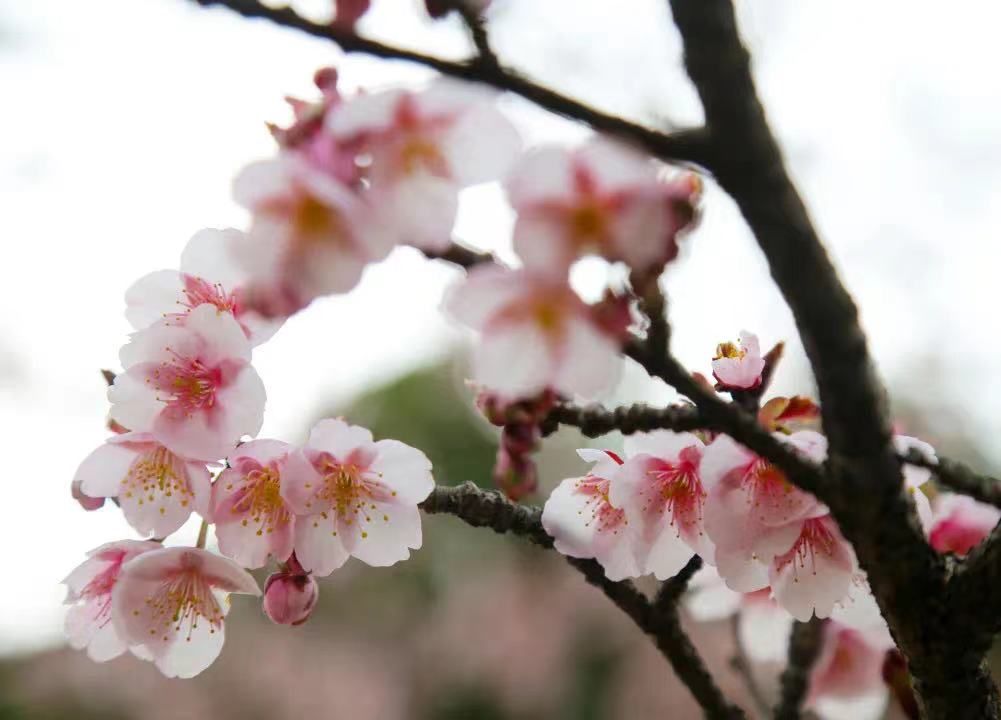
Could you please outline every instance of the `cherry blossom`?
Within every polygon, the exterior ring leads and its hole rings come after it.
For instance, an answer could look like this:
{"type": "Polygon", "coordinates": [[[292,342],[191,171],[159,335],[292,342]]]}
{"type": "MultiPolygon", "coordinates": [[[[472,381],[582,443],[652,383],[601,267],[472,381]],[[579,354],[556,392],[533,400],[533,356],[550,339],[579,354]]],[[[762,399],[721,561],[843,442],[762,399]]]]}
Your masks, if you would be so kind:
{"type": "Polygon", "coordinates": [[[300,453],[289,456],[282,478],[281,493],[297,515],[294,540],[296,556],[304,569],[323,576],[340,567],[351,555],[372,566],[387,566],[408,558],[412,549],[419,549],[423,541],[418,506],[434,488],[430,462],[420,451],[395,440],[374,441],[368,429],[348,424],[340,419],[324,419],[313,427],[307,443],[300,453]]]}
{"type": "Polygon", "coordinates": [[[934,549],[941,553],[951,552],[961,556],[965,555],[987,537],[1001,519],[1001,511],[993,506],[978,502],[966,496],[945,493],[935,498],[934,514],[929,533],[929,542],[934,549]]]}
{"type": "Polygon", "coordinates": [[[104,506],[105,502],[105,497],[92,497],[85,494],[81,488],[81,481],[74,479],[71,483],[71,495],[84,510],[89,512],[97,510],[104,506]]]}
{"type": "Polygon", "coordinates": [[[698,472],[704,446],[703,442],[692,433],[678,433],[662,430],[646,434],[642,433],[628,437],[624,448],[629,457],[618,471],[609,491],[609,498],[614,507],[624,508],[627,518],[637,525],[635,551],[642,574],[652,573],[661,580],[675,575],[695,553],[712,558],[714,549],[703,529],[703,511],[706,495],[698,472]]]}
{"type": "Polygon", "coordinates": [[[209,666],[220,653],[224,640],[224,619],[229,607],[227,595],[232,592],[260,596],[260,590],[252,576],[231,560],[198,548],[174,547],[145,553],[124,565],[112,592],[111,614],[116,631],[127,643],[144,646],[161,672],[168,677],[188,678],[197,675],[209,666]]]}
{"type": "Polygon", "coordinates": [[[693,219],[701,184],[695,175],[686,172],[669,181],[661,180],[657,166],[647,157],[629,147],[600,137],[572,150],[554,146],[544,147],[525,155],[505,181],[509,199],[518,214],[514,232],[514,248],[526,265],[538,271],[563,274],[574,260],[585,254],[595,253],[611,261],[623,261],[633,269],[642,270],[660,267],[678,254],[677,236],[693,219]]]}
{"type": "MultiPolygon", "coordinates": [[[[68,590],[65,603],[71,606],[66,616],[65,631],[71,646],[78,650],[86,648],[88,656],[94,661],[103,662],[119,656],[128,648],[128,643],[120,636],[112,622],[112,592],[117,582],[123,564],[143,553],[162,548],[158,543],[146,541],[124,540],[105,544],[87,553],[88,558],[70,573],[63,582],[68,590]]],[[[144,655],[142,651],[137,648],[137,654],[144,655]]]]}
{"type": "Polygon", "coordinates": [[[501,178],[519,152],[522,143],[512,124],[495,108],[491,95],[481,89],[441,79],[423,91],[391,90],[357,96],[333,109],[327,116],[327,128],[341,143],[355,148],[365,165],[365,172],[380,218],[397,241],[430,250],[442,250],[449,244],[457,210],[458,191],[465,187],[501,178]]]}
{"type": "Polygon", "coordinates": [[[74,481],[80,483],[81,492],[91,497],[116,498],[128,523],[141,535],[164,538],[179,529],[195,510],[204,515],[208,508],[211,478],[204,462],[191,461],[172,452],[147,432],[131,432],[111,437],[84,460],[78,468],[74,481]]]}
{"type": "Polygon", "coordinates": [[[154,438],[175,454],[191,459],[216,460],[228,454],[244,435],[256,435],[262,424],[266,390],[250,364],[251,348],[243,331],[230,312],[220,312],[214,304],[203,304],[191,311],[182,326],[158,324],[134,334],[129,344],[122,349],[121,358],[125,371],[117,376],[109,392],[112,419],[135,431],[151,433],[154,438]]]}
{"type": "Polygon", "coordinates": [[[740,331],[738,344],[727,342],[718,345],[715,357],[712,362],[713,375],[717,381],[717,390],[743,390],[756,388],[760,385],[765,363],[760,351],[759,341],[756,335],[747,331],[740,331]]]}
{"type": "Polygon", "coordinates": [[[301,568],[295,556],[291,555],[287,568],[268,577],[265,584],[263,604],[264,613],[275,623],[282,625],[299,625],[307,621],[316,605],[319,595],[319,587],[315,579],[301,568]]]}
{"type": "Polygon", "coordinates": [[[445,297],[444,308],[455,320],[482,333],[473,358],[473,380],[502,395],[514,398],[536,395],[548,387],[567,395],[592,396],[613,386],[620,376],[622,364],[617,342],[596,325],[589,308],[571,289],[564,278],[559,280],[527,271],[492,266],[476,268],[445,297]]]}
{"type": "Polygon", "coordinates": [[[585,476],[565,479],[553,491],[544,506],[541,520],[544,529],[554,540],[555,549],[566,556],[580,558],[593,558],[602,565],[608,578],[615,581],[644,574],[635,552],[636,533],[634,524],[629,523],[625,510],[612,504],[610,493],[623,460],[613,452],[582,448],[577,454],[584,460],[594,464],[585,476]]]}
{"type": "Polygon", "coordinates": [[[231,255],[243,241],[243,233],[234,229],[206,229],[194,234],[182,254],[180,271],[164,270],[153,272],[139,279],[126,292],[126,317],[135,329],[140,330],[160,321],[181,325],[191,311],[202,304],[212,304],[221,311],[232,313],[253,345],[257,345],[269,339],[281,325],[281,320],[267,319],[250,309],[243,300],[244,288],[248,279],[244,273],[240,272],[231,255]]]}
{"type": "Polygon", "coordinates": [[[242,444],[228,458],[228,467],[221,472],[212,489],[211,517],[215,524],[220,552],[247,568],[259,568],[266,564],[269,556],[280,562],[288,559],[293,550],[295,517],[281,494],[282,478],[289,454],[294,451],[290,445],[276,440],[258,439],[242,444]]]}
{"type": "Polygon", "coordinates": [[[253,213],[250,231],[231,249],[234,261],[247,278],[246,303],[268,317],[291,315],[322,295],[347,292],[357,284],[366,265],[385,258],[392,248],[392,240],[367,204],[350,188],[328,173],[308,162],[305,156],[286,151],[276,158],[254,163],[243,169],[234,181],[234,199],[253,213]]]}
{"type": "Polygon", "coordinates": [[[876,720],[883,717],[889,697],[889,690],[884,681],[882,672],[886,654],[894,646],[888,634],[875,634],[844,626],[836,622],[828,622],[823,629],[823,638],[820,652],[811,670],[806,705],[816,711],[823,720],[876,720]]]}

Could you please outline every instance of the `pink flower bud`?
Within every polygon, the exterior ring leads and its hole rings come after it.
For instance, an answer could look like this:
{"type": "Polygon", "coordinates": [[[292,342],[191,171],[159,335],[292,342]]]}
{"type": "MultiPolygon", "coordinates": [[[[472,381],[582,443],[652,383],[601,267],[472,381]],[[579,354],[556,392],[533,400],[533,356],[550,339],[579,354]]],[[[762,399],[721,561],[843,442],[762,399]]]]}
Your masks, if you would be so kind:
{"type": "Polygon", "coordinates": [[[291,572],[279,572],[269,576],[265,585],[263,603],[264,612],[274,623],[285,625],[300,625],[308,620],[318,600],[319,590],[317,582],[311,575],[291,572]]]}
{"type": "Polygon", "coordinates": [[[498,452],[493,475],[495,484],[511,500],[517,501],[536,491],[538,487],[538,473],[534,461],[528,455],[512,455],[502,446],[498,452]]]}
{"type": "Polygon", "coordinates": [[[87,495],[82,492],[81,488],[82,480],[74,480],[71,485],[71,492],[73,499],[77,501],[84,510],[89,511],[99,510],[105,504],[105,497],[92,497],[87,495]]]}

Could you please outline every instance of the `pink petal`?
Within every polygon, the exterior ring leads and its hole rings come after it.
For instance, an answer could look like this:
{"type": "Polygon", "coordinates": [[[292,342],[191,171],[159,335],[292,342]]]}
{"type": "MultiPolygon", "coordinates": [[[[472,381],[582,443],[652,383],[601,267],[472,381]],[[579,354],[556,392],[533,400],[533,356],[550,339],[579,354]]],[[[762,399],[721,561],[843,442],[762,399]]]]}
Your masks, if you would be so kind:
{"type": "Polygon", "coordinates": [[[562,359],[552,383],[555,389],[565,394],[591,397],[616,386],[622,374],[623,364],[618,345],[586,319],[575,317],[568,322],[562,359]]]}
{"type": "Polygon", "coordinates": [[[371,566],[388,566],[409,558],[411,549],[420,549],[422,542],[420,510],[413,504],[382,503],[376,502],[365,511],[370,521],[365,524],[358,541],[350,554],[371,566]]]}
{"type": "Polygon", "coordinates": [[[336,519],[333,515],[326,519],[317,514],[298,517],[295,527],[295,548],[296,556],[303,568],[319,576],[326,576],[343,565],[351,555],[344,545],[343,538],[337,531],[336,519]]]}
{"type": "Polygon", "coordinates": [[[125,294],[127,319],[134,329],[140,330],[162,320],[165,315],[183,311],[183,282],[179,272],[172,270],[161,270],[146,274],[129,287],[125,294]]]}
{"type": "Polygon", "coordinates": [[[422,452],[399,441],[387,439],[375,443],[376,456],[369,467],[370,472],[379,474],[383,483],[397,493],[398,502],[416,504],[425,500],[435,487],[431,471],[431,463],[422,452]]]}
{"type": "Polygon", "coordinates": [[[89,497],[116,497],[123,481],[140,451],[133,444],[105,443],[86,457],[79,467],[74,477],[74,482],[79,481],[81,489],[89,497]]]}
{"type": "Polygon", "coordinates": [[[800,538],[789,552],[775,559],[769,567],[769,580],[777,601],[799,621],[808,621],[813,614],[820,618],[828,617],[837,603],[848,595],[856,569],[854,555],[850,547],[840,534],[833,520],[828,517],[806,521],[800,538]]]}

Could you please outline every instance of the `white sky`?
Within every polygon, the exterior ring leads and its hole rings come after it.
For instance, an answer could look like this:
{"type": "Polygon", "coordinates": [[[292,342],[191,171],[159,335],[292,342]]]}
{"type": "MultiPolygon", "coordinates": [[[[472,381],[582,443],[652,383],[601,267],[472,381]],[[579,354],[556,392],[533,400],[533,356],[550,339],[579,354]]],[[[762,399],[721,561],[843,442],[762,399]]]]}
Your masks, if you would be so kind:
{"type": "MultiPolygon", "coordinates": [[[[243,223],[243,213],[229,200],[229,179],[244,164],[274,150],[263,122],[287,120],[282,95],[310,96],[313,69],[337,62],[348,85],[367,87],[422,80],[428,74],[403,64],[340,56],[324,43],[177,0],[0,0],[0,321],[0,434],[7,491],[0,528],[9,577],[0,596],[0,654],[60,642],[62,578],[90,547],[131,534],[116,512],[82,513],[68,496],[68,485],[78,462],[102,441],[106,402],[98,368],[113,367],[127,331],[121,293],[137,276],[174,265],[188,237],[201,227],[243,223]]],[[[995,37],[1001,5],[985,0],[943,8],[938,3],[745,0],[741,5],[744,32],[754,49],[761,92],[814,217],[860,304],[877,361],[894,386],[917,394],[926,380],[955,393],[965,421],[986,439],[1000,430],[994,409],[1001,398],[994,278],[1001,255],[994,230],[1001,225],[1001,135],[996,131],[1001,91],[996,75],[1001,53],[995,37]]],[[[270,394],[263,435],[295,440],[317,408],[446,352],[458,336],[436,314],[441,291],[457,272],[400,250],[352,294],[315,303],[254,355],[270,394]]],[[[701,112],[680,67],[680,45],[662,0],[494,0],[495,43],[504,59],[567,91],[622,114],[681,124],[697,122],[701,112]]],[[[765,344],[794,337],[790,317],[770,284],[760,255],[729,200],[712,190],[706,200],[704,223],[668,277],[677,354],[703,372],[715,343],[746,327],[757,331],[765,344]]],[[[466,40],[455,24],[425,24],[414,0],[379,0],[361,31],[443,54],[461,54],[466,40]]],[[[510,218],[495,187],[468,192],[456,234],[471,243],[505,253],[510,218]]],[[[579,140],[582,131],[513,99],[503,101],[532,142],[579,140]]],[[[670,394],[633,372],[618,397],[662,401],[670,394]]],[[[576,274],[582,288],[594,290],[605,276],[603,265],[592,262],[576,274]]],[[[802,361],[792,358],[778,379],[779,390],[804,390],[795,371],[802,361]]],[[[986,454],[1001,463],[1001,452],[984,440],[986,454]]]]}

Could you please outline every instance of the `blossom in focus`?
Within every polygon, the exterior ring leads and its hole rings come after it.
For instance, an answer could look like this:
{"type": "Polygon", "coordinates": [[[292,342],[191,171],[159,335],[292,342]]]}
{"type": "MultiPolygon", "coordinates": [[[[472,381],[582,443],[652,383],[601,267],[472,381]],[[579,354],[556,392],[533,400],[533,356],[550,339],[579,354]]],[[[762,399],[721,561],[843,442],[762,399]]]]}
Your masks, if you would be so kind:
{"type": "Polygon", "coordinates": [[[554,546],[557,551],[570,557],[595,559],[604,568],[606,576],[613,582],[643,574],[635,553],[636,527],[627,519],[625,510],[612,504],[610,493],[623,460],[610,451],[582,449],[577,451],[582,459],[594,464],[585,476],[565,479],[553,491],[544,506],[541,520],[544,529],[554,540],[554,546]]]}
{"type": "Polygon", "coordinates": [[[130,432],[111,437],[85,459],[78,468],[74,481],[85,495],[101,498],[109,497],[117,499],[127,522],[141,535],[164,538],[179,529],[195,510],[204,515],[208,508],[211,483],[210,474],[204,462],[189,460],[172,452],[147,432],[130,432]]]}
{"type": "Polygon", "coordinates": [[[265,613],[274,623],[282,625],[300,625],[308,620],[319,598],[319,586],[313,576],[303,570],[293,554],[289,559],[288,567],[280,572],[274,573],[267,578],[264,589],[263,608],[265,613]]]}
{"type": "Polygon", "coordinates": [[[810,673],[806,702],[806,707],[813,709],[824,720],[876,720],[883,717],[889,697],[889,690],[883,679],[883,666],[887,652],[894,646],[888,634],[875,634],[852,628],[830,621],[824,626],[821,649],[810,673]]]}
{"type": "Polygon", "coordinates": [[[94,661],[102,662],[115,658],[125,652],[129,644],[117,632],[111,617],[112,592],[117,582],[123,564],[142,553],[162,549],[158,543],[146,541],[125,540],[105,544],[87,553],[88,558],[70,573],[63,582],[67,587],[66,604],[71,605],[65,620],[65,632],[71,646],[78,650],[86,648],[88,656],[94,661]]]}
{"type": "Polygon", "coordinates": [[[628,458],[619,469],[609,491],[609,499],[614,506],[624,509],[627,516],[634,524],[636,558],[642,574],[652,573],[659,579],[664,580],[676,574],[695,553],[708,558],[713,558],[713,547],[703,528],[703,511],[706,495],[698,472],[705,444],[693,434],[661,430],[649,433],[640,433],[627,438],[625,448],[628,458]]]}
{"type": "Polygon", "coordinates": [[[222,471],[213,486],[210,516],[215,525],[220,552],[246,568],[259,568],[266,564],[269,556],[280,562],[287,560],[293,550],[295,516],[281,494],[282,477],[290,454],[295,450],[285,442],[267,439],[257,439],[242,444],[227,458],[228,467],[222,471]]]}
{"type": "Polygon", "coordinates": [[[364,173],[369,185],[373,205],[379,209],[379,220],[397,241],[430,250],[441,250],[449,244],[457,210],[459,189],[502,178],[522,146],[516,129],[494,105],[493,96],[478,88],[446,80],[440,80],[421,92],[396,89],[356,96],[333,109],[327,116],[327,129],[341,144],[354,148],[364,165],[364,173]]]}
{"type": "Polygon", "coordinates": [[[226,456],[245,435],[255,436],[261,426],[266,395],[262,382],[250,363],[251,347],[242,329],[230,313],[220,311],[214,304],[203,304],[191,311],[182,326],[158,324],[136,333],[120,353],[125,371],[117,375],[107,395],[112,404],[111,418],[134,431],[147,432],[174,454],[191,459],[214,461],[226,456]]]}
{"type": "Polygon", "coordinates": [[[244,290],[248,279],[235,263],[232,254],[242,243],[242,233],[234,229],[203,229],[193,236],[182,253],[180,271],[160,270],[143,276],[126,291],[126,316],[134,329],[141,330],[161,321],[180,326],[192,310],[203,304],[212,304],[220,311],[232,313],[252,345],[257,345],[269,339],[279,328],[282,321],[263,317],[248,307],[244,301],[244,290]]]}
{"type": "Polygon", "coordinates": [[[301,309],[320,296],[349,291],[357,284],[366,265],[384,259],[394,244],[371,209],[353,190],[297,153],[286,152],[273,159],[256,162],[244,168],[235,179],[233,189],[235,200],[253,213],[250,229],[240,241],[233,243],[232,256],[237,267],[248,277],[244,299],[248,306],[268,317],[287,316],[301,309]]]}
{"type": "Polygon", "coordinates": [[[172,547],[144,553],[123,566],[112,593],[111,615],[116,631],[128,644],[144,646],[161,672],[168,677],[188,678],[197,675],[209,666],[220,653],[224,640],[224,618],[229,608],[228,593],[260,595],[260,590],[252,576],[231,560],[198,548],[172,547]]]}
{"type": "Polygon", "coordinates": [[[281,493],[297,515],[294,541],[296,558],[304,569],[323,576],[340,567],[351,555],[372,566],[387,566],[408,558],[411,550],[420,548],[422,543],[421,521],[418,506],[434,489],[430,460],[418,450],[395,440],[374,441],[368,429],[350,425],[339,419],[325,419],[315,425],[303,450],[289,457],[282,476],[281,493]]]}
{"type": "Polygon", "coordinates": [[[550,387],[562,394],[592,396],[613,386],[618,381],[622,364],[617,341],[605,333],[595,322],[589,307],[575,294],[565,280],[526,271],[491,266],[474,268],[465,279],[451,289],[442,306],[455,320],[482,333],[473,357],[473,375],[476,382],[510,399],[532,396],[550,387]]]}
{"type": "Polygon", "coordinates": [[[759,341],[756,335],[747,331],[740,331],[738,345],[730,342],[721,343],[717,346],[716,355],[712,361],[713,375],[717,381],[717,390],[744,390],[756,388],[760,385],[766,360],[761,356],[759,341]]]}
{"type": "Polygon", "coordinates": [[[987,537],[1001,519],[1001,510],[993,506],[978,502],[967,496],[945,493],[935,497],[934,512],[929,533],[929,542],[934,549],[941,553],[951,552],[961,556],[965,555],[987,537]]]}
{"type": "Polygon", "coordinates": [[[585,254],[595,253],[611,261],[622,261],[635,270],[654,269],[673,259],[678,253],[677,235],[693,221],[701,184],[696,175],[685,173],[667,182],[660,178],[657,167],[650,159],[629,147],[604,138],[599,137],[578,148],[544,147],[525,155],[512,171],[505,184],[510,202],[518,214],[514,232],[514,248],[526,266],[538,271],[564,274],[573,261],[585,254]]]}

